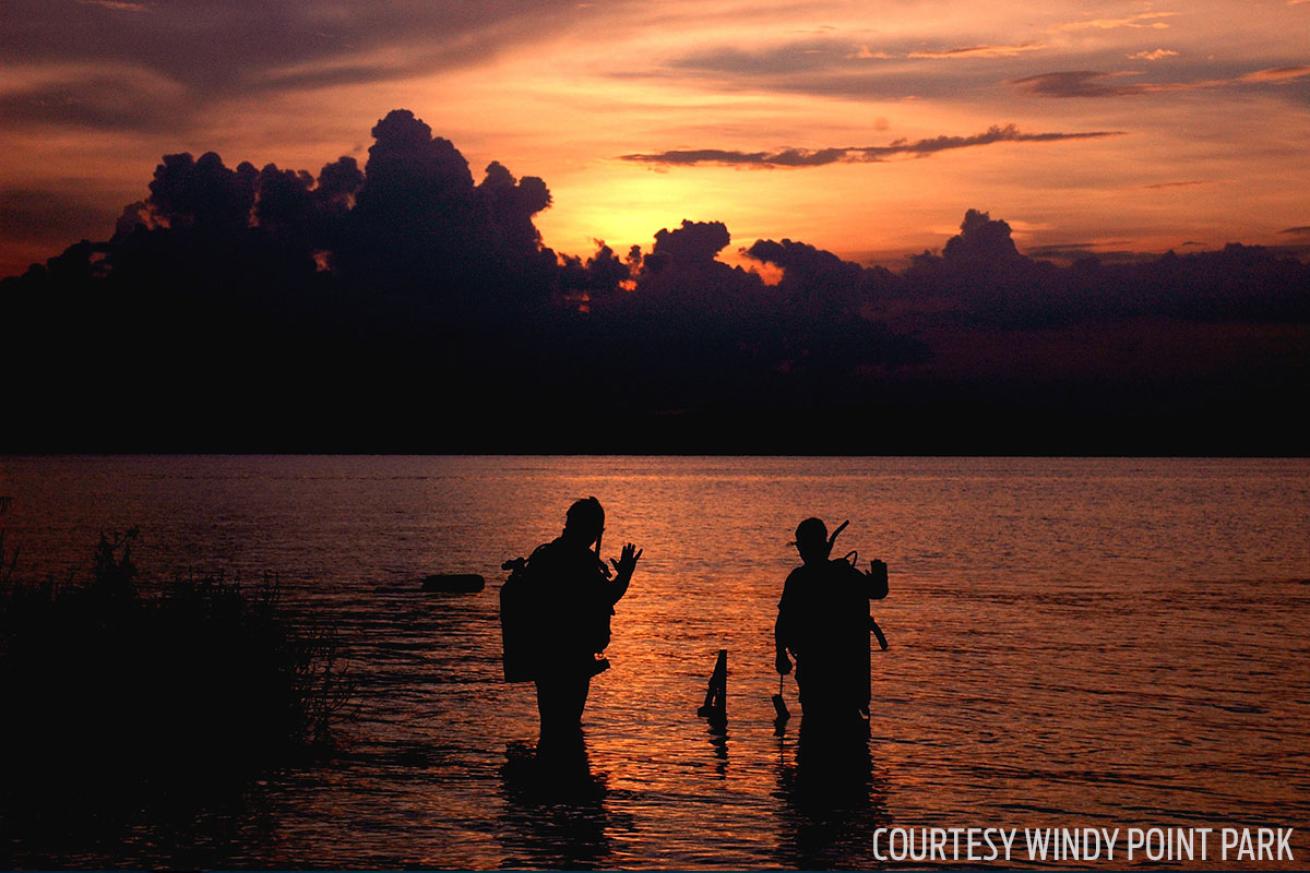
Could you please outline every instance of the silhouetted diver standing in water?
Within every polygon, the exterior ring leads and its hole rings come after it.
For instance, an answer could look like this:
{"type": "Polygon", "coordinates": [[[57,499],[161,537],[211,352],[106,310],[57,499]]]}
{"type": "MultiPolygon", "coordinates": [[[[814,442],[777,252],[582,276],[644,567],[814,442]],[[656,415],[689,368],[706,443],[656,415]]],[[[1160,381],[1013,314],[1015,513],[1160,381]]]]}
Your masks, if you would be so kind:
{"type": "Polygon", "coordinates": [[[641,553],[632,543],[625,545],[619,559],[612,559],[613,576],[599,555],[605,519],[603,508],[595,496],[576,501],[567,511],[565,527],[560,537],[537,548],[528,560],[507,563],[515,571],[502,592],[502,619],[505,639],[507,680],[530,679],[535,682],[541,725],[541,747],[577,738],[592,677],[610,666],[601,656],[610,640],[610,620],[616,603],[625,595],[641,553]]]}
{"type": "Polygon", "coordinates": [[[860,571],[846,559],[830,559],[832,548],[845,523],[829,537],[824,521],[808,517],[797,526],[795,544],[804,564],[787,576],[775,626],[776,671],[787,675],[793,667],[788,652],[796,658],[804,731],[860,725],[862,711],[867,713],[870,697],[869,658],[869,631],[875,628],[869,614],[869,600],[886,598],[888,591],[887,565],[875,559],[868,574],[860,571]]]}

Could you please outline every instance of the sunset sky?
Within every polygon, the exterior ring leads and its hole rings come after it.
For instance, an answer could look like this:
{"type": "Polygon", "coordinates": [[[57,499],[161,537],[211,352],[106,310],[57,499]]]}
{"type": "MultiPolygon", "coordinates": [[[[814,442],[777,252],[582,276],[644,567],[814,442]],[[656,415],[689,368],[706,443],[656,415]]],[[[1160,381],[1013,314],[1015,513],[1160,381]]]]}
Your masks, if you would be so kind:
{"type": "Polygon", "coordinates": [[[0,4],[0,274],[8,275],[82,237],[105,238],[123,205],[141,197],[162,153],[218,151],[230,167],[243,160],[312,170],[345,153],[364,159],[371,127],[391,108],[408,107],[467,155],[477,178],[492,159],[548,182],[555,205],[536,219],[547,244],[563,252],[589,252],[595,239],[648,246],[655,231],[687,219],[726,221],[736,248],[761,237],[801,239],[857,260],[893,263],[912,251],[940,247],[970,206],[1009,220],[1025,252],[1194,250],[1234,240],[1275,245],[1310,244],[1310,0],[1196,0],[1184,3],[963,0],[896,0],[892,2],[465,2],[202,2],[198,0],[4,0],[0,4]]]}

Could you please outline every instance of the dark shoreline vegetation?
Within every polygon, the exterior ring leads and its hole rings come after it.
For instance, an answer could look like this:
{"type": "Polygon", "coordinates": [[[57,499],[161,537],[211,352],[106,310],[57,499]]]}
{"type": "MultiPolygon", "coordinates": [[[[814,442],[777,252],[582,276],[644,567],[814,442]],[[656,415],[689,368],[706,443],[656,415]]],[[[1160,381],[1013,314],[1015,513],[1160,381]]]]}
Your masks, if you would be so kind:
{"type": "Polygon", "coordinates": [[[0,825],[7,822],[26,838],[115,829],[144,809],[174,811],[238,796],[264,774],[327,761],[338,748],[339,729],[352,704],[352,682],[339,659],[334,635],[289,612],[280,600],[276,580],[266,579],[253,587],[215,577],[154,583],[142,579],[131,557],[136,531],[100,538],[88,578],[24,580],[21,550],[6,545],[0,528],[0,694],[7,711],[0,723],[0,825]]]}
{"type": "Polygon", "coordinates": [[[1120,259],[1069,251],[1063,266],[1020,253],[1007,223],[971,208],[941,251],[919,254],[902,273],[856,264],[799,241],[757,240],[740,252],[780,280],[718,261],[732,239],[720,221],[688,221],[655,234],[653,247],[617,252],[602,242],[585,258],[545,248],[532,218],[552,203],[546,183],[492,162],[477,183],[460,151],[407,111],[397,109],[378,122],[365,167],[344,156],[317,174],[242,163],[230,169],[216,153],[165,155],[143,201],[128,205],[109,240],[80,243],[0,285],[0,322],[8,358],[25,368],[5,389],[8,418],[0,451],[119,451],[1123,455],[1305,455],[1296,420],[1310,367],[1310,267],[1286,251],[1232,244],[1219,251],[1120,259]]]}

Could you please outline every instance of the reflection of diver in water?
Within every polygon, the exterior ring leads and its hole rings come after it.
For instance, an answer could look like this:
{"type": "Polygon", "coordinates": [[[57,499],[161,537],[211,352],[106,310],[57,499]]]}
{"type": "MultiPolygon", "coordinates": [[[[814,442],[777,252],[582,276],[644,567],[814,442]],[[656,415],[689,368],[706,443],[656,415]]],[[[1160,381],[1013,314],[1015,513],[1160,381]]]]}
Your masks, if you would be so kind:
{"type": "Polygon", "coordinates": [[[845,730],[834,730],[822,725],[818,731],[802,724],[794,764],[785,761],[785,741],[779,741],[783,751],[778,767],[778,794],[784,802],[780,812],[779,862],[794,869],[815,870],[874,867],[872,852],[873,829],[890,824],[883,780],[875,774],[867,734],[860,724],[848,722],[845,730]]]}
{"type": "Polygon", "coordinates": [[[501,866],[510,868],[585,869],[604,866],[612,851],[610,832],[632,828],[628,817],[611,813],[606,807],[607,788],[605,775],[592,773],[584,738],[579,734],[575,743],[553,743],[536,753],[529,744],[513,743],[507,748],[507,759],[501,771],[505,806],[497,833],[506,853],[501,866]]]}

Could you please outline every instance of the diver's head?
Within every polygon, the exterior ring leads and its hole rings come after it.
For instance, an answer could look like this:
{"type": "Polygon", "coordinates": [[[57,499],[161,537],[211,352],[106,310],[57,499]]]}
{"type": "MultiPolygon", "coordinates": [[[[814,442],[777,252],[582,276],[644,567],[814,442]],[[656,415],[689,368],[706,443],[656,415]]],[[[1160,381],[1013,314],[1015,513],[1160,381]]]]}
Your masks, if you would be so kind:
{"type": "Polygon", "coordinates": [[[803,561],[807,564],[823,562],[828,559],[831,549],[826,526],[821,519],[812,517],[806,519],[799,524],[796,530],[794,543],[803,561]]]}
{"type": "Polygon", "coordinates": [[[598,540],[604,530],[604,510],[598,499],[593,496],[575,501],[568,510],[566,516],[566,523],[563,534],[564,539],[589,547],[598,540]]]}

